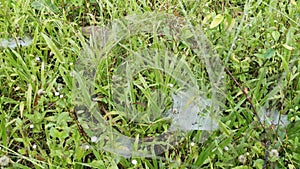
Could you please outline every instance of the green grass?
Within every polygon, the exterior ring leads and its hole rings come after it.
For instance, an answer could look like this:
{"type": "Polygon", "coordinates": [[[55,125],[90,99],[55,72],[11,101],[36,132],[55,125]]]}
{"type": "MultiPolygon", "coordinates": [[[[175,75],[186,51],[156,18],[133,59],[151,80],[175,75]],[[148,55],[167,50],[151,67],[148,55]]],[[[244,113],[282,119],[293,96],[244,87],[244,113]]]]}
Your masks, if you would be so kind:
{"type": "MultiPolygon", "coordinates": [[[[179,1],[165,0],[154,2],[144,0],[134,1],[103,0],[105,1],[63,0],[57,1],[43,0],[35,1],[27,0],[19,1],[0,1],[0,43],[5,39],[29,36],[33,38],[31,46],[11,48],[0,47],[0,167],[3,157],[9,157],[10,161],[6,168],[237,168],[300,168],[300,136],[299,132],[300,118],[300,49],[300,3],[293,1],[246,1],[179,1]],[[91,144],[89,149],[84,149],[89,144],[73,118],[74,104],[74,86],[72,73],[78,59],[86,57],[83,49],[87,45],[89,33],[82,32],[82,27],[107,25],[117,18],[123,20],[125,16],[138,15],[153,11],[172,14],[180,18],[187,17],[193,25],[201,25],[202,29],[225,66],[251,98],[251,104],[239,87],[230,76],[225,76],[223,109],[220,119],[220,129],[212,132],[190,131],[169,150],[156,157],[139,157],[125,158],[95,147],[101,147],[103,143],[96,145],[91,144]],[[282,128],[276,128],[277,124],[271,125],[264,122],[262,127],[251,105],[260,113],[265,109],[287,116],[289,124],[282,128]],[[137,164],[133,164],[131,160],[136,160],[137,164]]],[[[134,139],[156,136],[167,131],[170,126],[169,119],[161,119],[160,112],[165,112],[172,107],[172,99],[170,95],[180,89],[177,79],[165,72],[154,69],[146,69],[137,73],[132,77],[130,93],[135,103],[134,108],[138,111],[148,111],[139,123],[133,122],[116,102],[126,98],[115,98],[112,77],[125,59],[133,57],[131,52],[143,49],[157,49],[165,45],[181,59],[188,63],[189,71],[193,72],[202,91],[208,91],[207,97],[212,97],[206,65],[185,42],[155,35],[143,33],[126,38],[113,46],[112,50],[103,58],[97,61],[98,66],[96,79],[95,92],[100,108],[107,110],[104,118],[114,130],[134,139]],[[159,89],[165,95],[165,99],[157,108],[150,101],[156,97],[154,91],[159,89]],[[174,84],[173,89],[168,86],[174,84]],[[150,121],[151,116],[154,120],[150,121]]],[[[100,53],[93,48],[88,48],[91,52],[100,53]]],[[[186,31],[182,36],[190,36],[186,31]]],[[[126,78],[129,74],[123,74],[126,78]]]]}

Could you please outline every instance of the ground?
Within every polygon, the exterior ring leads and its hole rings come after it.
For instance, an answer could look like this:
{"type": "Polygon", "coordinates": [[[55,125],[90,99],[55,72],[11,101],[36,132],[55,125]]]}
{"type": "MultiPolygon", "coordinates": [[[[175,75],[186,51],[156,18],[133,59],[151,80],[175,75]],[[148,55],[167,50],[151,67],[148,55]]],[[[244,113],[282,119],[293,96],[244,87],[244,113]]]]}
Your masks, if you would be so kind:
{"type": "Polygon", "coordinates": [[[160,1],[76,0],[36,0],[12,0],[0,2],[0,129],[0,166],[10,168],[236,168],[300,168],[300,143],[299,139],[300,119],[300,49],[300,3],[294,0],[286,1],[241,1],[211,1],[205,0],[197,1],[180,1],[164,0],[160,1]],[[199,118],[200,114],[205,116],[200,120],[203,126],[195,126],[191,120],[199,118]],[[203,122],[213,119],[213,127],[203,122]],[[175,126],[189,131],[177,131],[175,126]],[[98,115],[90,117],[97,108],[98,115]],[[105,134],[111,129],[116,134],[105,134]],[[147,150],[145,155],[139,150],[147,150]],[[143,141],[152,145],[147,147],[143,141]]]}

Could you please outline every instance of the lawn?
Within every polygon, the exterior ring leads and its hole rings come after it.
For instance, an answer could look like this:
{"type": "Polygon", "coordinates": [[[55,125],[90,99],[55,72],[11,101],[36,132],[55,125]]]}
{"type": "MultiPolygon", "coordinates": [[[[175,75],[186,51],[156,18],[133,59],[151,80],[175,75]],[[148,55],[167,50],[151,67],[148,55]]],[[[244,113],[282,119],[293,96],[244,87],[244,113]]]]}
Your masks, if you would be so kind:
{"type": "Polygon", "coordinates": [[[278,1],[274,0],[236,0],[232,1],[186,0],[177,1],[169,0],[154,1],[140,0],[68,0],[2,0],[0,6],[0,168],[176,168],[232,168],[236,169],[267,168],[275,169],[280,168],[296,169],[300,167],[300,2],[293,0],[278,1]]]}

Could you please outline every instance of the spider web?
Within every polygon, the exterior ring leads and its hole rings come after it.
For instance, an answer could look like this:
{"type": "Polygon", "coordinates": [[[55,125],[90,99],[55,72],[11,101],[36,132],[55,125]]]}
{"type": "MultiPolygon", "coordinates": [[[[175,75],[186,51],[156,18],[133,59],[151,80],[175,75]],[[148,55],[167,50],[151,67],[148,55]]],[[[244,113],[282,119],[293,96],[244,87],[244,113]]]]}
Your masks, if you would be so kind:
{"type": "Polygon", "coordinates": [[[225,73],[220,60],[212,48],[209,41],[205,37],[200,28],[193,26],[186,18],[179,18],[169,14],[159,13],[147,13],[142,15],[136,15],[128,16],[123,19],[114,20],[108,26],[100,27],[88,27],[91,36],[90,43],[84,45],[83,54],[77,61],[73,74],[74,78],[73,89],[73,101],[78,120],[88,137],[91,138],[94,145],[97,149],[104,150],[127,158],[132,157],[152,157],[158,155],[171,148],[190,130],[197,130],[212,131],[218,129],[218,119],[224,100],[224,86],[223,82],[225,73]],[[95,92],[95,79],[100,61],[108,56],[113,49],[120,45],[128,52],[128,57],[124,58],[122,63],[115,68],[112,76],[111,93],[115,111],[122,112],[129,121],[137,123],[148,122],[150,123],[160,118],[171,119],[171,124],[167,132],[159,133],[154,137],[140,138],[139,136],[131,137],[124,135],[113,127],[103,116],[97,102],[93,101],[92,97],[95,92]],[[135,51],[125,46],[122,41],[134,36],[141,36],[146,33],[161,36],[166,39],[180,41],[189,47],[204,64],[208,75],[210,90],[199,87],[196,77],[185,57],[181,57],[174,53],[170,47],[166,46],[155,48],[144,48],[139,51],[135,51]],[[136,76],[140,76],[144,70],[151,70],[158,71],[174,80],[176,87],[168,87],[169,93],[157,88],[144,87],[140,90],[151,90],[150,94],[145,94],[147,108],[143,112],[132,103],[136,103],[136,96],[131,92],[134,85],[133,80],[136,76]],[[163,112],[167,106],[168,99],[172,101],[172,106],[167,111],[163,112]]]}

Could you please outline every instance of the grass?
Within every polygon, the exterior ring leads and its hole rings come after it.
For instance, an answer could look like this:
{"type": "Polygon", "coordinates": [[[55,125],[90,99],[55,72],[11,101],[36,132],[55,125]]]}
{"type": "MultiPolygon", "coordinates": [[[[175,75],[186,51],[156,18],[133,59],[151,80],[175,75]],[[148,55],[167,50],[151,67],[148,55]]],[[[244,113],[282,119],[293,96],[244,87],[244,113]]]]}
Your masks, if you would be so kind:
{"type": "MultiPolygon", "coordinates": [[[[82,0],[58,1],[43,0],[35,1],[26,0],[20,1],[0,1],[0,44],[6,39],[30,36],[33,40],[30,46],[19,46],[15,48],[1,47],[0,52],[0,139],[0,166],[11,168],[237,168],[299,168],[300,160],[299,124],[300,116],[300,92],[299,29],[300,3],[295,1],[229,1],[178,1],[163,0],[158,2],[142,1],[86,1],[82,0]],[[102,143],[89,143],[93,130],[102,131],[101,125],[86,131],[87,138],[77,124],[85,121],[77,121],[73,113],[75,109],[74,96],[81,96],[74,91],[73,73],[79,58],[91,57],[94,53],[99,54],[99,47],[87,47],[89,34],[81,29],[90,26],[99,26],[108,25],[114,20],[133,15],[139,16],[152,11],[171,14],[181,18],[189,18],[192,25],[201,25],[203,31],[216,51],[222,63],[234,77],[225,76],[222,92],[224,99],[220,116],[219,129],[211,132],[199,131],[190,131],[178,140],[169,140],[175,146],[158,156],[125,158],[105,150],[110,147],[102,143]],[[280,123],[270,123],[258,115],[264,112],[277,113],[282,120],[286,116],[289,124],[285,126],[280,123]],[[4,166],[6,157],[10,158],[8,164],[4,166]]],[[[113,48],[101,59],[87,64],[98,64],[94,97],[98,104],[90,101],[88,106],[96,106],[102,110],[104,119],[112,129],[137,141],[142,138],[151,138],[167,131],[170,126],[170,120],[161,118],[160,113],[168,111],[173,105],[171,94],[181,89],[181,85],[178,80],[185,77],[193,84],[198,84],[199,88],[208,98],[213,97],[207,64],[197,57],[197,53],[184,41],[147,33],[142,33],[125,38],[116,44],[108,44],[113,48]],[[142,71],[133,65],[130,70],[119,65],[127,59],[128,63],[143,63],[137,61],[134,51],[162,49],[162,46],[176,54],[168,59],[172,63],[176,60],[178,65],[163,65],[170,68],[166,71],[147,68],[142,71]],[[134,112],[146,111],[148,113],[129,115],[120,103],[129,104],[124,92],[131,96],[134,112]],[[195,82],[190,78],[173,70],[181,68],[194,74],[196,78],[195,82]],[[115,84],[112,79],[116,71],[121,83],[115,84]],[[132,75],[131,88],[127,90],[124,85],[132,75]],[[163,99],[156,107],[152,101],[158,98],[163,99]],[[156,90],[163,91],[161,96],[157,96],[156,90]],[[143,119],[137,123],[134,118],[143,119]],[[118,91],[116,85],[120,87],[122,92],[118,91]],[[133,75],[129,71],[137,71],[133,75]]],[[[119,146],[116,152],[127,152],[126,146],[119,146]]],[[[189,32],[183,32],[182,36],[188,40],[189,32]]],[[[161,60],[170,57],[160,53],[161,60]]],[[[157,142],[162,138],[158,137],[157,142]]]]}

